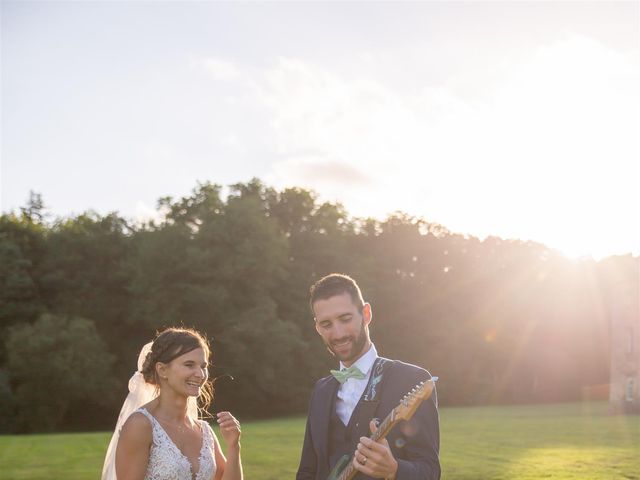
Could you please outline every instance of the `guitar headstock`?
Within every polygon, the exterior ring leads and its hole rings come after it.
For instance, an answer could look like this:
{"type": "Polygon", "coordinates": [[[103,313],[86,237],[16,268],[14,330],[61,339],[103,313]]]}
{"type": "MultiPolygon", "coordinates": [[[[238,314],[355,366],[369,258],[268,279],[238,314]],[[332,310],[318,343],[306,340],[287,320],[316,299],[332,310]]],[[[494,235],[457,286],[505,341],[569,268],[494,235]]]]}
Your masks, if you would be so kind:
{"type": "Polygon", "coordinates": [[[428,399],[431,395],[435,386],[435,382],[438,377],[433,377],[430,379],[424,381],[417,385],[403,397],[398,406],[395,408],[396,418],[406,420],[410,419],[422,401],[428,399]]]}

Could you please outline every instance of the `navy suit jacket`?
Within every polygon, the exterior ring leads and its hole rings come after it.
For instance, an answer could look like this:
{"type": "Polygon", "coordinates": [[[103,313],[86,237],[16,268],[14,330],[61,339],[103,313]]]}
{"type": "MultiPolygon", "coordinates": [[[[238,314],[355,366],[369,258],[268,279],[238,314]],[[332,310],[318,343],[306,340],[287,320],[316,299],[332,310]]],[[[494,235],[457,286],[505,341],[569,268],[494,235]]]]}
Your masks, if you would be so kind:
{"type": "MultiPolygon", "coordinates": [[[[430,397],[420,405],[411,420],[398,423],[386,437],[392,452],[398,463],[397,480],[440,480],[439,447],[439,424],[435,389],[430,397]]],[[[329,376],[319,380],[315,386],[311,397],[301,458],[296,480],[326,480],[333,466],[329,464],[329,448],[328,441],[330,417],[339,383],[334,377],[329,376]]],[[[374,408],[372,416],[382,421],[399,402],[405,394],[417,384],[432,377],[427,371],[419,367],[398,361],[389,361],[380,384],[378,401],[374,408]]],[[[369,418],[354,421],[355,438],[369,435],[369,418]]],[[[371,478],[359,473],[354,480],[361,480],[371,478]]],[[[358,412],[362,398],[353,413],[358,412]]]]}

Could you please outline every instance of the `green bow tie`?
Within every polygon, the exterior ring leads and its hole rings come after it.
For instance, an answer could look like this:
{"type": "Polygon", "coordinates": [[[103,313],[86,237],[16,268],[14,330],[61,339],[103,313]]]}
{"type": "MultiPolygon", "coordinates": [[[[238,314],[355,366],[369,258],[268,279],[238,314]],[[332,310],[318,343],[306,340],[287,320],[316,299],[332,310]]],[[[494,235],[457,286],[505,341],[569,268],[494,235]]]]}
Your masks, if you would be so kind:
{"type": "Polygon", "coordinates": [[[330,370],[330,372],[342,385],[348,378],[363,379],[367,376],[363,373],[357,366],[353,365],[348,368],[341,370],[330,370]]]}

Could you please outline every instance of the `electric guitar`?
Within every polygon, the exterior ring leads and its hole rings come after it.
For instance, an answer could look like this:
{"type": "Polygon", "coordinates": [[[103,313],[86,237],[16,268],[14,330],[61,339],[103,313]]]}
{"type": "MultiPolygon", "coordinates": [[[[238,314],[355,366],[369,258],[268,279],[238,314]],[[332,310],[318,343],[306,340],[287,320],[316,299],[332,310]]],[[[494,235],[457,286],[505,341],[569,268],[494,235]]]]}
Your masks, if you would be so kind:
{"type": "MultiPolygon", "coordinates": [[[[428,399],[431,395],[438,377],[433,377],[415,386],[412,390],[405,395],[400,402],[387,416],[378,427],[375,433],[372,433],[369,438],[374,441],[378,441],[385,438],[389,432],[396,424],[402,420],[409,420],[413,415],[422,401],[428,399]]],[[[344,455],[336,464],[332,471],[331,471],[327,480],[350,480],[359,472],[353,467],[352,460],[352,456],[344,455]]]]}

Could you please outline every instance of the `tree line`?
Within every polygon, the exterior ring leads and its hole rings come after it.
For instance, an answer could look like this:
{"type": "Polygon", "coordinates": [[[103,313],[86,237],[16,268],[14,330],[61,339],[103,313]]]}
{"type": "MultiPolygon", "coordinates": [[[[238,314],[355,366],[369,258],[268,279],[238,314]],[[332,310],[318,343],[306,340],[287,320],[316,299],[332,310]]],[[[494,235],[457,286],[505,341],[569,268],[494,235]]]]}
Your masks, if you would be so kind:
{"type": "Polygon", "coordinates": [[[230,409],[242,418],[286,415],[305,411],[311,387],[334,364],[315,331],[307,300],[309,285],[325,274],[342,271],[356,278],[373,309],[372,337],[381,355],[422,365],[440,378],[438,392],[441,405],[464,405],[577,400],[591,387],[609,381],[609,317],[623,291],[637,304],[639,258],[628,255],[601,260],[570,260],[539,243],[490,237],[483,240],[449,231],[446,227],[398,212],[384,220],[352,218],[340,204],[320,202],[312,192],[300,188],[272,189],[256,179],[230,186],[225,196],[220,185],[200,183],[188,197],[159,199],[160,220],[137,225],[114,212],[103,216],[91,211],[73,217],[50,219],[39,195],[33,193],[25,208],[0,216],[0,432],[107,429],[113,426],[140,348],[161,328],[178,324],[199,329],[212,341],[213,355],[210,375],[216,379],[214,410],[230,409]]]}

